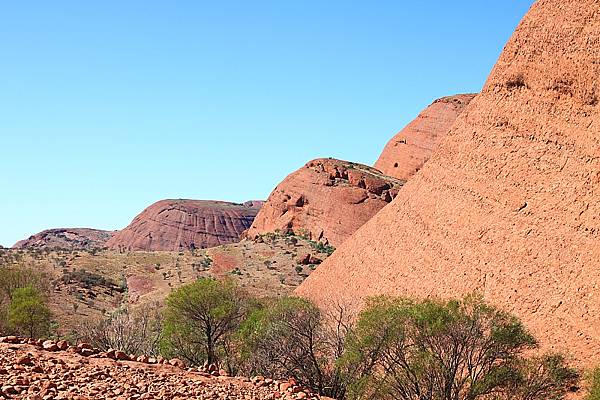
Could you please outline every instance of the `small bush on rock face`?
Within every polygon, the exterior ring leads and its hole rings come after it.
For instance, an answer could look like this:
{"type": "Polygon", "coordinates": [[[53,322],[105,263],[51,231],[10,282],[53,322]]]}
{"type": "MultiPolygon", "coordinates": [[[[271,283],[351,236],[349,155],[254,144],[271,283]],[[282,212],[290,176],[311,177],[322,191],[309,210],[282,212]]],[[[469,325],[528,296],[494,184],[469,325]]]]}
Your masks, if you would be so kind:
{"type": "Polygon", "coordinates": [[[177,357],[185,359],[193,365],[197,365],[205,362],[218,364],[220,358],[225,358],[229,350],[228,344],[232,335],[238,327],[243,316],[246,305],[245,297],[232,282],[202,278],[193,283],[173,291],[167,298],[161,344],[161,352],[170,357],[177,357]]]}
{"type": "Polygon", "coordinates": [[[8,308],[8,324],[17,334],[26,335],[32,338],[44,337],[49,335],[51,328],[51,314],[42,295],[35,289],[31,286],[17,289],[12,293],[12,300],[8,308]]]}

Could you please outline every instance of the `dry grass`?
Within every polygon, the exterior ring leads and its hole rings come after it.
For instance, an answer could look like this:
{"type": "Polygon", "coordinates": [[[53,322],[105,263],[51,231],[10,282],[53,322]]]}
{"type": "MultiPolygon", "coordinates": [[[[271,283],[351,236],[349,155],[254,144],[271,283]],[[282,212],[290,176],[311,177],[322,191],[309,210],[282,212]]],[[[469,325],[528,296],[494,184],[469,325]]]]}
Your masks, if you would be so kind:
{"type": "Polygon", "coordinates": [[[122,306],[136,306],[162,302],[171,290],[201,277],[229,277],[238,281],[239,285],[255,296],[280,296],[288,294],[310,274],[314,266],[305,266],[298,272],[299,256],[310,253],[323,260],[328,256],[324,253],[320,253],[306,240],[299,237],[294,238],[270,234],[255,242],[247,240],[238,243],[192,252],[132,252],[100,251],[96,252],[49,250],[0,250],[0,266],[23,265],[46,272],[54,280],[49,303],[59,325],[59,331],[63,336],[77,328],[84,319],[97,318],[122,306]],[[75,272],[85,270],[90,279],[85,282],[67,278],[75,272]]]}

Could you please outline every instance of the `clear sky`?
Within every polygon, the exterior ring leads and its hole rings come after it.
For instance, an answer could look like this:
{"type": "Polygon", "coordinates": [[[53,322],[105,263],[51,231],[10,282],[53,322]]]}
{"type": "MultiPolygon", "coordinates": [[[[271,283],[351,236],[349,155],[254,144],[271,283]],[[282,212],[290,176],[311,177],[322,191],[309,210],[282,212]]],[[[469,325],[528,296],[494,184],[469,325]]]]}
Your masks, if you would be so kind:
{"type": "Polygon", "coordinates": [[[235,201],[266,198],[280,180],[312,158],[329,156],[372,165],[386,142],[435,98],[451,94],[479,91],[508,38],[533,1],[431,0],[427,2],[391,0],[166,1],[130,0],[76,1],[4,1],[0,8],[0,170],[2,174],[0,197],[0,244],[6,246],[43,229],[55,227],[90,227],[119,230],[150,203],[165,198],[213,199],[235,201]]]}

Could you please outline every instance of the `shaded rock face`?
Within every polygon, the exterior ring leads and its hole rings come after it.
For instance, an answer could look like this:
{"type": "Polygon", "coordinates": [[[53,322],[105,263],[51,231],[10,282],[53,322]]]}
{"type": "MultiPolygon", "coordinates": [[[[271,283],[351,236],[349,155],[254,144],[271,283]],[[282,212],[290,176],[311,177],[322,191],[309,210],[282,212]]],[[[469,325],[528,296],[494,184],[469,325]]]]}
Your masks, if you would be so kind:
{"type": "Polygon", "coordinates": [[[437,146],[455,122],[457,118],[476,95],[472,94],[460,94],[439,99],[434,102],[418,115],[418,117],[409,124],[389,141],[375,164],[375,168],[387,175],[406,180],[423,167],[437,146]]]}
{"type": "Polygon", "coordinates": [[[373,168],[359,164],[333,159],[315,159],[288,176],[273,191],[245,236],[251,238],[261,234],[278,230],[282,232],[291,232],[308,235],[311,239],[326,242],[334,246],[338,246],[396,196],[404,182],[384,175],[373,168]]]}
{"type": "Polygon", "coordinates": [[[61,228],[45,230],[32,236],[27,239],[18,242],[12,247],[15,249],[23,249],[28,248],[32,249],[53,248],[69,250],[82,250],[100,249],[105,247],[107,242],[116,232],[84,228],[61,228]]]}
{"type": "Polygon", "coordinates": [[[249,228],[260,208],[260,202],[251,202],[247,205],[216,201],[192,200],[162,200],[150,206],[135,218],[128,227],[117,233],[107,244],[110,249],[121,250],[172,251],[206,248],[239,241],[241,232],[249,228]]]}
{"type": "Polygon", "coordinates": [[[480,292],[487,301],[517,315],[540,341],[542,349],[567,350],[582,367],[600,363],[600,176],[600,2],[596,0],[545,0],[536,2],[511,38],[482,91],[461,115],[424,168],[409,181],[393,202],[366,224],[316,270],[295,292],[326,307],[337,301],[346,301],[358,308],[366,296],[383,293],[419,297],[454,297],[473,292],[480,292]]]}

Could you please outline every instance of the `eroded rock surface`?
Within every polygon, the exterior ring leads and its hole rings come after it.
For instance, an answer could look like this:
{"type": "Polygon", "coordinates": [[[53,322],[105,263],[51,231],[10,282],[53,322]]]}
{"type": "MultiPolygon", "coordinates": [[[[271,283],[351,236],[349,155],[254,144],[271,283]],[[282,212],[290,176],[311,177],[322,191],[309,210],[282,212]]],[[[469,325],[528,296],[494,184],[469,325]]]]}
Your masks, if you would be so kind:
{"type": "Polygon", "coordinates": [[[269,232],[280,231],[308,235],[312,240],[325,242],[335,246],[339,245],[395,197],[404,182],[382,174],[375,169],[364,165],[333,159],[316,159],[308,163],[303,167],[291,174],[275,188],[245,235],[250,238],[269,232]]]}
{"type": "Polygon", "coordinates": [[[423,167],[439,143],[445,136],[461,113],[476,95],[472,94],[460,94],[458,95],[441,98],[435,101],[419,114],[416,119],[411,122],[388,142],[374,166],[387,175],[406,180],[423,167]]]}
{"type": "Polygon", "coordinates": [[[250,202],[246,204],[240,204],[218,201],[192,200],[181,200],[163,200],[153,204],[141,213],[124,229],[116,234],[106,243],[110,249],[121,250],[173,251],[206,248],[240,241],[240,233],[249,228],[260,208],[261,202],[250,202]]]}
{"type": "Polygon", "coordinates": [[[600,2],[596,0],[539,0],[533,6],[508,43],[482,91],[459,117],[430,160],[404,187],[394,201],[360,229],[314,272],[296,291],[326,307],[338,301],[348,302],[358,308],[366,296],[387,293],[421,298],[431,296],[454,297],[478,291],[490,302],[520,317],[540,341],[543,349],[565,350],[582,366],[598,365],[600,360],[600,161],[600,2]]]}

